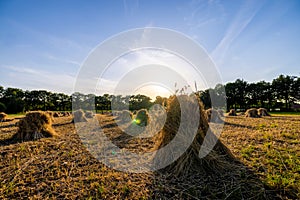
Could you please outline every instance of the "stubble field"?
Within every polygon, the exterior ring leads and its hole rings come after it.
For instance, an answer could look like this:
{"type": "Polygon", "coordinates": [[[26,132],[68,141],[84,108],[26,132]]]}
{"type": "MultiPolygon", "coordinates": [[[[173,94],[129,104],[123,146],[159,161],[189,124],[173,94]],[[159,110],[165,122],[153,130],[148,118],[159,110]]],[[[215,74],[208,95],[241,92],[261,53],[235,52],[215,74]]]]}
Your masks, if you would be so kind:
{"type": "MultiPolygon", "coordinates": [[[[77,134],[71,117],[65,117],[55,118],[53,127],[60,136],[56,138],[45,138],[35,141],[15,143],[9,139],[17,130],[15,124],[18,120],[0,123],[0,199],[18,199],[22,198],[31,199],[121,199],[300,199],[300,193],[300,116],[283,116],[275,115],[271,117],[255,118],[245,118],[244,116],[226,117],[224,127],[220,139],[241,162],[235,164],[239,169],[238,173],[231,171],[212,174],[192,174],[182,179],[176,178],[160,172],[152,172],[136,174],[118,171],[107,167],[92,156],[82,144],[77,134]]],[[[100,124],[108,138],[121,148],[125,148],[137,152],[149,151],[155,142],[151,138],[139,139],[125,136],[115,123],[113,116],[97,115],[100,124]]]]}

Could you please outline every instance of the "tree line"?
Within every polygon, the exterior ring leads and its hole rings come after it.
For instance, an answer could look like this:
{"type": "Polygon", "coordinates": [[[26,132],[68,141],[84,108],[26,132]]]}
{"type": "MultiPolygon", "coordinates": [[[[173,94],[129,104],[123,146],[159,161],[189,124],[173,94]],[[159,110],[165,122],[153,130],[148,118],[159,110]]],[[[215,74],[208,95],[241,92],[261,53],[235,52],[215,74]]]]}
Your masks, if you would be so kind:
{"type": "MultiPolygon", "coordinates": [[[[204,104],[206,108],[212,107],[211,98],[212,96],[216,96],[220,100],[225,99],[227,103],[227,110],[232,109],[236,109],[245,110],[249,108],[256,107],[263,107],[269,110],[292,111],[290,110],[300,109],[296,105],[300,104],[300,78],[296,76],[280,75],[280,76],[272,80],[272,82],[261,81],[254,83],[248,83],[242,79],[238,79],[234,82],[230,82],[224,85],[218,84],[215,88],[211,88],[203,91],[199,91],[200,97],[204,104]],[[223,93],[225,88],[226,94],[223,93]]],[[[218,102],[214,102],[215,106],[219,107],[218,106],[218,102]]]]}
{"type": "Polygon", "coordinates": [[[165,98],[157,97],[155,102],[151,102],[151,98],[141,94],[126,96],[105,94],[101,96],[97,96],[93,94],[87,94],[87,95],[77,92],[73,93],[72,95],[68,95],[61,93],[56,93],[43,90],[24,91],[20,89],[16,88],[6,88],[6,89],[2,86],[0,86],[0,112],[5,112],[10,114],[24,112],[34,110],[38,110],[65,111],[70,111],[73,109],[79,109],[79,108],[87,110],[95,109],[100,112],[108,111],[113,108],[117,110],[123,110],[129,104],[129,110],[138,110],[144,108],[149,108],[155,103],[163,102],[165,98]]]}
{"type": "MultiPolygon", "coordinates": [[[[57,93],[41,90],[24,91],[17,88],[5,88],[0,85],[0,112],[13,113],[19,113],[34,110],[68,111],[79,108],[86,109],[96,108],[97,111],[102,112],[113,109],[120,110],[125,109],[128,104],[130,110],[138,110],[142,108],[148,109],[154,104],[159,104],[163,105],[167,98],[158,96],[153,102],[150,97],[140,94],[127,96],[106,94],[99,96],[92,94],[84,94],[76,92],[71,95],[67,95],[62,93],[57,93]]],[[[300,78],[296,76],[287,76],[281,75],[270,82],[261,81],[254,83],[248,83],[242,79],[238,79],[234,82],[230,82],[224,85],[219,84],[212,88],[195,92],[202,100],[206,108],[212,107],[211,97],[219,101],[214,102],[214,106],[228,110],[232,108],[244,110],[251,107],[264,107],[270,110],[277,109],[288,111],[292,109],[296,104],[300,102],[300,78]],[[227,103],[226,108],[222,107],[225,99],[227,103]],[[224,94],[224,87],[226,92],[224,94]]]]}

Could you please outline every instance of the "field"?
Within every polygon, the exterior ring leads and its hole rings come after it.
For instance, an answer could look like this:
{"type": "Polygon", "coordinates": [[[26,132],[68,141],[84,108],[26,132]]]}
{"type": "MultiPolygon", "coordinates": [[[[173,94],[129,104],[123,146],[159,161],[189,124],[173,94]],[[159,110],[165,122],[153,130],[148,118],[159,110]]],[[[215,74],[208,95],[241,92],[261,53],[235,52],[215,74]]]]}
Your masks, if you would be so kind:
{"type": "MultiPolygon", "coordinates": [[[[17,130],[15,124],[17,120],[0,123],[0,199],[17,199],[21,198],[32,199],[165,199],[300,199],[300,116],[294,115],[275,115],[271,117],[255,118],[246,118],[242,116],[226,117],[223,131],[220,139],[240,161],[232,165],[240,170],[217,172],[210,174],[192,174],[184,179],[176,178],[160,172],[136,173],[127,173],[110,169],[93,157],[82,144],[77,134],[71,117],[65,117],[55,118],[53,127],[61,137],[53,138],[45,138],[35,141],[19,143],[14,143],[9,139],[17,130]]],[[[125,137],[115,123],[112,116],[96,115],[106,135],[118,146],[136,151],[148,151],[155,142],[150,138],[144,140],[125,137]]]]}

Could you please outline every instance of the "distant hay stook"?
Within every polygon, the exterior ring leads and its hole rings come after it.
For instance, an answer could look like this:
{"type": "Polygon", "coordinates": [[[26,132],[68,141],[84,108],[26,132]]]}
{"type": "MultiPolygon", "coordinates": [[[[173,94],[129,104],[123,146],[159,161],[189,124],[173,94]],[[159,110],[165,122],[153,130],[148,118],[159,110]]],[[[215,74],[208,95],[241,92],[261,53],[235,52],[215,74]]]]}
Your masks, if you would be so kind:
{"type": "Polygon", "coordinates": [[[7,116],[7,114],[3,112],[0,112],[0,122],[6,121],[5,120],[7,116]]]}
{"type": "Polygon", "coordinates": [[[18,126],[18,130],[16,134],[12,137],[15,139],[23,141],[27,141],[34,140],[42,138],[55,136],[57,135],[52,127],[52,121],[50,116],[47,112],[39,111],[34,111],[26,113],[25,117],[19,121],[18,126]]]}
{"type": "Polygon", "coordinates": [[[252,108],[248,109],[245,113],[245,117],[258,118],[260,117],[258,113],[258,110],[255,108],[252,108]]]}
{"type": "Polygon", "coordinates": [[[221,123],[223,121],[220,117],[220,115],[218,111],[212,108],[210,108],[205,111],[206,113],[207,118],[208,122],[221,123]]]}
{"type": "Polygon", "coordinates": [[[259,108],[258,111],[258,115],[262,117],[263,116],[272,116],[268,113],[267,109],[263,108],[259,108]]]}
{"type": "Polygon", "coordinates": [[[95,112],[90,111],[86,111],[85,113],[85,117],[88,118],[93,118],[95,114],[93,113],[95,112]]]}
{"type": "Polygon", "coordinates": [[[135,119],[134,119],[136,124],[142,126],[147,126],[149,122],[150,119],[148,111],[145,109],[141,109],[140,111],[139,109],[136,115],[135,119]]]}
{"type": "Polygon", "coordinates": [[[123,123],[128,123],[132,121],[133,115],[129,110],[124,110],[122,111],[116,111],[115,113],[116,117],[117,115],[116,120],[120,120],[122,124],[123,123]]]}
{"type": "Polygon", "coordinates": [[[46,111],[46,112],[50,117],[53,123],[54,119],[54,115],[53,117],[54,113],[55,112],[50,111],[46,111]]]}
{"type": "Polygon", "coordinates": [[[222,109],[218,109],[217,111],[220,117],[224,117],[224,111],[222,109]]]}
{"type": "Polygon", "coordinates": [[[235,109],[230,109],[229,114],[228,112],[228,116],[237,116],[235,109]]]}
{"type": "Polygon", "coordinates": [[[56,118],[61,116],[59,112],[55,112],[52,114],[54,115],[52,116],[56,118]]]}
{"type": "Polygon", "coordinates": [[[73,122],[77,123],[78,122],[86,122],[88,121],[85,116],[84,111],[81,109],[74,111],[73,114],[74,117],[72,121],[73,122]]]}
{"type": "MultiPolygon", "coordinates": [[[[169,144],[177,134],[181,123],[181,105],[178,99],[185,104],[185,117],[198,111],[200,114],[200,119],[197,132],[191,144],[185,152],[176,160],[173,163],[161,170],[165,173],[174,175],[178,177],[186,175],[195,172],[208,173],[215,173],[224,170],[229,170],[232,166],[230,162],[231,161],[235,160],[229,149],[211,132],[211,137],[205,143],[206,145],[213,141],[217,141],[212,150],[203,158],[199,157],[200,148],[203,144],[205,136],[209,130],[208,122],[205,116],[204,106],[198,97],[196,102],[191,100],[191,97],[184,95],[179,96],[171,96],[168,100],[167,105],[167,117],[166,122],[161,132],[156,137],[156,141],[155,150],[159,149],[169,144]],[[195,110],[193,105],[194,104],[199,103],[199,110],[195,110]]],[[[167,151],[164,151],[158,155],[157,162],[169,159],[169,157],[173,154],[167,151]]],[[[185,134],[189,134],[187,130],[183,130],[186,131],[182,139],[180,135],[180,140],[184,142],[190,139],[185,134]]],[[[182,119],[187,126],[184,129],[189,129],[189,124],[192,120],[188,119],[182,119]]]]}

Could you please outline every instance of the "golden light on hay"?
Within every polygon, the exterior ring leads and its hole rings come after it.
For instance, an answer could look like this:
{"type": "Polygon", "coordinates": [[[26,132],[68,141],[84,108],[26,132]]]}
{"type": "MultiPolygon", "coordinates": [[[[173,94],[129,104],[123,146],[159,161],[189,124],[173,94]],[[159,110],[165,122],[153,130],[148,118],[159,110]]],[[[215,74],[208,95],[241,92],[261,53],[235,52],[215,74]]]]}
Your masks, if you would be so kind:
{"type": "MultiPolygon", "coordinates": [[[[192,128],[189,125],[189,121],[193,121],[196,119],[181,119],[182,117],[195,116],[192,114],[199,111],[199,123],[197,128],[197,132],[188,149],[176,160],[171,164],[163,169],[161,170],[176,176],[183,176],[200,170],[203,173],[213,173],[220,172],[223,170],[227,170],[231,168],[231,162],[235,159],[228,148],[210,131],[203,104],[198,97],[196,101],[186,95],[181,95],[179,96],[172,96],[168,99],[167,106],[167,119],[162,131],[156,136],[156,143],[154,149],[157,150],[162,148],[169,144],[178,134],[177,132],[180,128],[182,121],[185,121],[184,134],[180,136],[180,141],[183,143],[190,140],[188,130],[192,128]],[[208,145],[214,141],[216,142],[212,149],[205,157],[201,158],[199,156],[200,150],[203,144],[208,145]],[[210,132],[209,140],[205,142],[204,138],[210,132]],[[198,110],[194,109],[197,104],[198,110]],[[180,107],[183,105],[184,110],[180,107]]],[[[172,155],[167,151],[162,151],[156,160],[159,162],[169,159],[172,155]]]]}
{"type": "Polygon", "coordinates": [[[18,126],[18,131],[13,137],[14,139],[24,141],[34,140],[46,137],[50,137],[55,136],[57,135],[53,128],[52,127],[52,119],[50,115],[46,112],[40,111],[34,111],[26,113],[25,117],[19,121],[18,126]]]}

